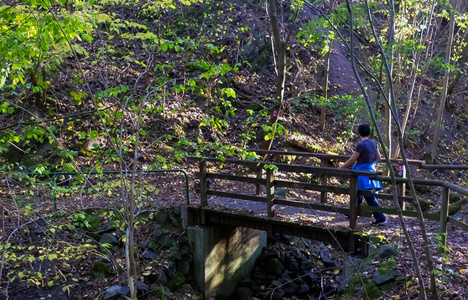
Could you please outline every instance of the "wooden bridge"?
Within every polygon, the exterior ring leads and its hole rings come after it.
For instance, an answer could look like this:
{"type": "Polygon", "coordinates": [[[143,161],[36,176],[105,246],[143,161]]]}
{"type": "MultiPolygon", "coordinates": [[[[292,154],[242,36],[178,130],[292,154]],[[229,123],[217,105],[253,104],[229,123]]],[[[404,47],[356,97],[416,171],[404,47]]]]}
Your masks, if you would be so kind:
{"type": "MultiPolygon", "coordinates": [[[[191,158],[199,161],[199,186],[197,190],[200,195],[201,207],[196,209],[192,208],[192,221],[198,224],[213,226],[220,224],[230,225],[263,230],[271,234],[279,233],[300,236],[329,243],[338,243],[343,247],[351,251],[362,250],[365,254],[367,247],[363,247],[367,241],[359,233],[357,226],[358,216],[367,216],[372,212],[381,212],[391,215],[399,215],[398,208],[374,207],[358,204],[358,197],[368,195],[370,191],[358,190],[358,176],[365,176],[388,183],[392,181],[390,177],[381,176],[377,173],[349,170],[343,170],[332,167],[334,163],[347,160],[349,156],[341,156],[324,154],[300,152],[256,151],[281,161],[290,158],[306,160],[311,158],[319,162],[321,166],[313,166],[302,164],[295,164],[252,161],[233,159],[203,158],[191,158]],[[349,215],[349,225],[331,229],[327,227],[280,220],[275,218],[277,205],[283,207],[287,206],[341,214],[349,215]],[[266,210],[266,217],[262,217],[223,211],[208,208],[209,195],[230,199],[239,199],[264,203],[266,210]],[[275,188],[285,188],[301,191],[315,191],[320,193],[320,203],[311,199],[289,199],[278,197],[275,193],[275,188]],[[214,189],[210,184],[212,180],[251,184],[251,193],[243,193],[219,190],[214,189]],[[334,203],[329,203],[328,198],[329,193],[337,195],[349,195],[349,207],[338,206],[334,203]],[[245,171],[235,175],[219,172],[221,166],[230,165],[236,169],[245,171]],[[282,178],[294,178],[298,174],[306,175],[316,178],[316,182],[307,182],[282,178]],[[339,178],[347,184],[333,185],[329,184],[333,178],[339,178]]],[[[444,181],[415,179],[413,184],[436,187],[442,189],[442,205],[439,213],[423,213],[425,219],[439,221],[443,244],[445,246],[448,222],[468,232],[468,225],[453,218],[448,215],[450,192],[453,191],[468,197],[468,190],[459,186],[444,181]]],[[[436,169],[468,169],[468,166],[427,165],[422,161],[412,160],[408,162],[418,168],[436,169]]],[[[404,216],[417,217],[417,211],[404,208],[406,203],[413,203],[414,199],[401,193],[398,198],[404,216]]],[[[376,194],[377,199],[386,201],[395,199],[392,194],[376,194]]],[[[405,178],[396,178],[397,183],[402,186],[409,181],[405,178]]],[[[402,163],[398,160],[392,160],[392,163],[402,163]]]]}

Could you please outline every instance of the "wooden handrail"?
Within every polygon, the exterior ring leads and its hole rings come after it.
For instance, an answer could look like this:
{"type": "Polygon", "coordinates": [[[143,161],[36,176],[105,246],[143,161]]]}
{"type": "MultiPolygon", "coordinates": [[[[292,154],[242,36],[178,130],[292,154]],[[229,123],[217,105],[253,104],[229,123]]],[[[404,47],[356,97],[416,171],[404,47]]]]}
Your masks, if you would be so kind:
{"type": "MultiPolygon", "coordinates": [[[[293,164],[260,162],[256,161],[247,161],[236,159],[228,159],[222,160],[215,158],[208,157],[202,158],[190,157],[199,161],[200,165],[200,190],[202,206],[206,206],[206,195],[215,195],[267,203],[267,214],[269,218],[273,217],[275,212],[274,204],[279,204],[300,207],[311,207],[328,211],[334,208],[321,204],[303,203],[299,201],[275,198],[275,187],[285,187],[319,191],[323,194],[329,192],[350,195],[350,209],[337,208],[341,211],[349,211],[350,227],[354,230],[357,226],[357,216],[364,212],[381,212],[389,214],[400,214],[399,210],[387,208],[364,206],[358,207],[358,200],[360,196],[367,195],[369,191],[358,190],[357,176],[366,176],[378,181],[391,182],[392,178],[372,172],[349,170],[342,170],[323,166],[328,164],[321,164],[323,167],[308,166],[293,164]],[[209,190],[206,182],[207,178],[215,178],[257,184],[256,196],[209,190]],[[225,174],[207,173],[206,162],[211,162],[241,165],[257,170],[256,177],[245,177],[225,174]],[[272,169],[267,167],[273,165],[280,171],[320,175],[320,185],[316,184],[291,181],[276,180],[272,169]],[[350,187],[343,187],[327,186],[322,180],[324,176],[329,176],[350,178],[350,187]],[[262,198],[260,190],[261,185],[265,185],[267,189],[266,196],[262,198]],[[257,171],[266,170],[266,179],[257,171]]],[[[459,186],[445,181],[413,179],[413,184],[420,185],[443,187],[442,208],[438,214],[430,214],[424,213],[424,218],[432,220],[439,220],[440,224],[441,242],[445,247],[447,230],[447,221],[464,230],[468,230],[468,225],[454,219],[448,216],[448,211],[450,191],[454,191],[468,197],[468,189],[459,186]]],[[[400,211],[404,216],[418,216],[416,211],[400,211]]],[[[412,198],[399,195],[398,199],[402,202],[412,201],[412,198]]],[[[409,179],[396,177],[396,182],[400,184],[409,182],[409,179]]],[[[280,155],[301,155],[303,152],[287,152],[280,155]]],[[[375,195],[379,198],[387,199],[394,196],[388,195],[375,195]]],[[[276,153],[277,151],[261,151],[265,153],[276,153]]],[[[317,156],[317,154],[303,153],[309,156],[317,156]]],[[[415,161],[421,166],[425,164],[415,161]]],[[[431,168],[435,165],[426,165],[431,168]]],[[[321,155],[322,159],[327,155],[321,155]]]]}

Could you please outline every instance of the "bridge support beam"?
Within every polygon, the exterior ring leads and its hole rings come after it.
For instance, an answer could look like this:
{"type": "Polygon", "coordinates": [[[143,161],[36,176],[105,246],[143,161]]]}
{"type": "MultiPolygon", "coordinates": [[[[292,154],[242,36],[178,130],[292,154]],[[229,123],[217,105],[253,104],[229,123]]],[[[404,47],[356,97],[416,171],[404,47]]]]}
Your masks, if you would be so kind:
{"type": "Polygon", "coordinates": [[[261,253],[262,249],[266,246],[267,239],[267,235],[265,231],[225,225],[218,225],[215,227],[188,227],[188,234],[194,255],[194,264],[195,278],[199,286],[204,292],[206,298],[216,295],[225,298],[229,297],[234,291],[235,287],[240,280],[250,273],[254,266],[257,258],[261,253]]]}

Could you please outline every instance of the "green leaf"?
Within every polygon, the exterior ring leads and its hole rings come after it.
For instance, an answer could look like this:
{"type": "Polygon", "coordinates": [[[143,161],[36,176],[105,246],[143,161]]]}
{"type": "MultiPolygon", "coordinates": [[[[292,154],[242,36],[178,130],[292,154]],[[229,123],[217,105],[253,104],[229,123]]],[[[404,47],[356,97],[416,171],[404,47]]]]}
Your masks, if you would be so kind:
{"type": "Polygon", "coordinates": [[[98,131],[96,130],[91,130],[90,135],[90,139],[95,139],[98,135],[98,131]]]}

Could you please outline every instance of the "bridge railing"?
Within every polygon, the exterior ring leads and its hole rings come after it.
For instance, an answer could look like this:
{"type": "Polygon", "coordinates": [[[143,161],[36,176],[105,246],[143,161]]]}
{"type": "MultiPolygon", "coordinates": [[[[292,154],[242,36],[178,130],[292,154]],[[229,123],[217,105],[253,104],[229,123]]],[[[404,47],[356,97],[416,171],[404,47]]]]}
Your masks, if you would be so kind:
{"type": "MultiPolygon", "coordinates": [[[[317,167],[294,164],[247,161],[235,159],[199,158],[199,164],[200,170],[199,175],[200,181],[199,194],[202,208],[208,206],[208,195],[262,202],[266,204],[268,218],[275,216],[275,205],[298,207],[345,214],[349,215],[349,227],[353,230],[357,228],[357,219],[359,215],[365,215],[371,212],[381,212],[393,215],[398,215],[400,211],[396,208],[360,206],[358,201],[359,197],[370,194],[370,191],[358,190],[358,176],[367,176],[385,182],[392,182],[390,177],[380,176],[376,173],[350,170],[344,170],[328,167],[317,167]],[[339,207],[340,206],[306,202],[294,199],[285,199],[275,196],[275,189],[281,187],[313,191],[324,193],[344,194],[349,196],[349,208],[339,207]],[[249,183],[256,186],[255,194],[245,194],[233,192],[215,190],[208,187],[208,179],[215,179],[249,183]],[[207,171],[207,163],[229,164],[247,167],[255,173],[255,177],[224,174],[207,171]],[[289,180],[282,180],[276,177],[277,172],[288,173],[303,173],[319,176],[320,180],[319,184],[289,180]],[[331,177],[337,177],[349,180],[349,186],[331,186],[323,183],[322,178],[327,179],[331,177]],[[263,187],[266,187],[266,192],[263,196],[263,187]]],[[[468,225],[453,218],[448,215],[450,191],[455,191],[462,195],[468,196],[468,189],[444,181],[432,180],[412,180],[415,185],[433,186],[442,188],[442,203],[440,213],[423,213],[424,219],[439,221],[442,244],[446,244],[447,222],[468,231],[468,225]]],[[[403,216],[417,217],[417,211],[402,209],[403,216]]],[[[400,202],[414,202],[413,197],[397,196],[400,202]]],[[[393,195],[387,194],[376,194],[378,198],[386,200],[393,199],[393,195]]],[[[396,178],[397,183],[401,184],[408,183],[408,179],[402,178],[396,178]]]]}

